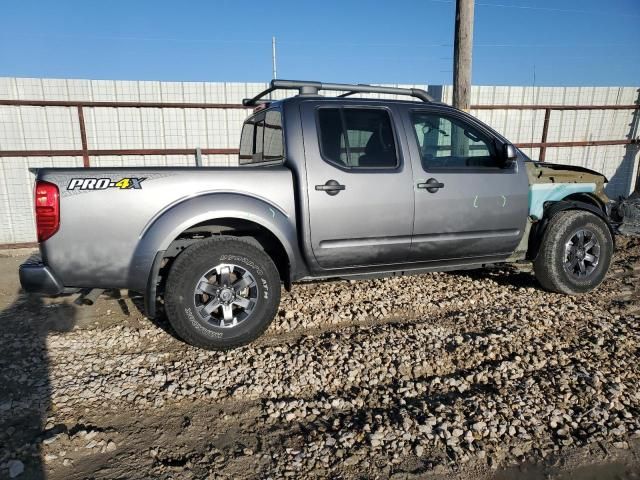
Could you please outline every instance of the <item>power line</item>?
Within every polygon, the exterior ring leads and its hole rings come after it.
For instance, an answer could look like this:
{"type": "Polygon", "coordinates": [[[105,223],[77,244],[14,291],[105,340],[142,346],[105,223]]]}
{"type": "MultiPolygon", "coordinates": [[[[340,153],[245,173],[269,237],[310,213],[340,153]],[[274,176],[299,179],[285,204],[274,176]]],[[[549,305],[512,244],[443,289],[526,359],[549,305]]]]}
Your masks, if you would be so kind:
{"type": "Polygon", "coordinates": [[[480,43],[473,45],[476,47],[482,47],[501,48],[505,47],[512,48],[510,47],[519,48],[592,48],[624,48],[628,47],[628,44],[557,44],[504,44],[498,43],[494,44],[486,43],[485,44],[480,43]]]}
{"type": "MultiPolygon", "coordinates": [[[[353,42],[319,42],[297,41],[283,41],[279,40],[278,45],[305,45],[348,47],[361,47],[370,48],[391,47],[406,48],[410,47],[415,48],[435,48],[444,47],[449,48],[453,47],[453,43],[434,43],[430,44],[408,43],[375,43],[353,42]]],[[[500,48],[504,47],[523,48],[620,48],[626,48],[629,44],[606,44],[602,43],[574,44],[524,44],[492,43],[475,43],[473,47],[483,47],[500,48]]]]}
{"type": "Polygon", "coordinates": [[[88,40],[86,39],[117,41],[152,41],[165,42],[188,43],[221,44],[252,44],[254,45],[265,44],[264,40],[231,40],[209,39],[182,38],[168,37],[123,36],[99,35],[60,34],[38,34],[28,35],[0,33],[0,36],[6,37],[26,39],[45,39],[56,38],[73,40],[77,39],[88,40]]]}
{"type": "MultiPolygon", "coordinates": [[[[486,7],[505,8],[542,11],[558,13],[572,13],[589,14],[602,15],[617,16],[633,18],[640,18],[640,14],[631,14],[615,12],[611,12],[603,10],[593,10],[567,9],[550,7],[546,7],[523,5],[519,5],[501,4],[477,2],[476,6],[486,7]]],[[[427,0],[434,3],[454,4],[456,0],[427,0]]]]}
{"type": "Polygon", "coordinates": [[[293,45],[314,45],[326,47],[327,46],[334,46],[341,47],[339,46],[360,47],[418,47],[422,48],[429,47],[451,47],[452,43],[417,44],[413,43],[409,44],[405,43],[377,43],[355,42],[320,42],[298,41],[292,40],[294,41],[279,41],[278,44],[293,45]]]}
{"type": "MultiPolygon", "coordinates": [[[[0,37],[30,39],[39,39],[60,38],[72,40],[92,40],[127,41],[149,41],[187,43],[222,44],[239,44],[266,45],[268,40],[229,40],[161,37],[124,36],[61,34],[51,34],[17,35],[0,32],[0,37]]],[[[425,44],[413,43],[381,43],[351,42],[328,42],[298,41],[294,40],[286,41],[278,40],[278,45],[293,45],[350,47],[363,48],[381,48],[385,47],[410,48],[453,48],[453,43],[429,43],[425,44]]],[[[581,48],[627,48],[628,44],[586,43],[582,44],[533,44],[501,43],[475,43],[473,47],[492,48],[581,48]]],[[[450,4],[450,0],[428,0],[435,2],[446,2],[450,4]]]]}

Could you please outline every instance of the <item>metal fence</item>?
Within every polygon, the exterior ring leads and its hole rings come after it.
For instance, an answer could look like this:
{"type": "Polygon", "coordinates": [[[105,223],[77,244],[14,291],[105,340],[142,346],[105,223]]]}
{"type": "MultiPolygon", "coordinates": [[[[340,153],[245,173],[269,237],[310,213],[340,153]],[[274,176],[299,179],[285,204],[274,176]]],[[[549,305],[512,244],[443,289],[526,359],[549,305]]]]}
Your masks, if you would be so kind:
{"type": "Polygon", "coordinates": [[[175,109],[237,109],[248,110],[241,104],[185,103],[131,102],[84,102],[62,101],[26,100],[0,100],[0,105],[12,106],[51,107],[70,107],[77,110],[77,127],[82,149],[44,149],[22,150],[0,150],[0,157],[51,157],[82,156],[84,167],[91,167],[90,157],[95,156],[153,155],[194,155],[197,149],[203,155],[238,155],[238,148],[201,148],[197,146],[190,148],[140,148],[118,149],[97,149],[89,147],[84,112],[86,108],[94,109],[98,108],[175,109]]]}
{"type": "MultiPolygon", "coordinates": [[[[35,238],[32,202],[33,168],[58,166],[62,167],[182,165],[195,166],[196,151],[200,152],[203,166],[236,166],[241,123],[251,111],[241,105],[241,98],[252,96],[266,87],[265,83],[218,83],[138,82],[0,78],[0,224],[0,247],[30,244],[35,238]]],[[[639,112],[638,89],[634,87],[473,87],[471,112],[519,145],[533,158],[585,166],[602,172],[611,179],[607,189],[610,196],[627,195],[635,183],[638,160],[637,132],[639,112]]],[[[439,100],[450,102],[451,86],[393,85],[407,88],[414,87],[426,89],[439,100]]],[[[287,93],[277,92],[275,99],[287,93]]],[[[362,96],[377,97],[381,95],[368,94],[362,96]]]]}
{"type": "MultiPolygon", "coordinates": [[[[91,167],[90,156],[157,155],[184,155],[195,154],[196,150],[205,155],[237,155],[239,151],[235,148],[201,148],[197,145],[190,148],[143,148],[121,149],[99,149],[89,148],[84,113],[84,108],[117,108],[188,109],[236,109],[251,110],[241,104],[207,103],[179,103],[96,101],[87,102],[30,100],[0,100],[0,105],[13,106],[52,107],[71,107],[77,110],[77,127],[82,149],[76,150],[54,149],[22,150],[0,150],[0,157],[42,157],[83,156],[83,167],[91,167]]],[[[638,139],[631,137],[620,139],[557,141],[548,141],[549,125],[552,111],[582,111],[623,110],[636,111],[640,109],[640,104],[629,105],[473,105],[470,110],[533,110],[544,110],[544,121],[540,142],[516,142],[517,146],[524,149],[539,149],[538,160],[545,161],[547,148],[625,145],[638,145],[638,139]]],[[[636,113],[632,130],[637,128],[637,115],[636,113]]]]}

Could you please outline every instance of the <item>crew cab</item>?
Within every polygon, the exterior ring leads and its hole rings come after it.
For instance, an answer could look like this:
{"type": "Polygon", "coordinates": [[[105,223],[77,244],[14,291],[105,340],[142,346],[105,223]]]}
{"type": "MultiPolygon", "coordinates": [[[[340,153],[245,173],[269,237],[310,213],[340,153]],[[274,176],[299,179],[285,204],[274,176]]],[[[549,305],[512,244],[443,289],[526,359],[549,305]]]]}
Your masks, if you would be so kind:
{"type": "Polygon", "coordinates": [[[225,349],[244,345],[262,334],[277,313],[282,286],[314,279],[359,278],[475,268],[507,264],[532,267],[543,289],[573,295],[591,291],[605,279],[614,248],[614,230],[610,218],[610,202],[604,192],[605,177],[589,169],[534,162],[496,131],[469,114],[433,100],[424,90],[300,81],[274,80],[267,90],[243,103],[256,109],[243,125],[238,168],[47,168],[37,171],[35,202],[40,257],[19,267],[24,290],[50,295],[89,289],[126,288],[144,294],[147,316],[156,316],[160,304],[181,339],[207,349],[225,349]],[[354,98],[353,94],[370,92],[412,97],[405,100],[354,98]],[[264,100],[267,95],[278,89],[298,90],[298,94],[283,100],[264,100]],[[343,92],[340,96],[321,96],[322,91],[343,92]]]}

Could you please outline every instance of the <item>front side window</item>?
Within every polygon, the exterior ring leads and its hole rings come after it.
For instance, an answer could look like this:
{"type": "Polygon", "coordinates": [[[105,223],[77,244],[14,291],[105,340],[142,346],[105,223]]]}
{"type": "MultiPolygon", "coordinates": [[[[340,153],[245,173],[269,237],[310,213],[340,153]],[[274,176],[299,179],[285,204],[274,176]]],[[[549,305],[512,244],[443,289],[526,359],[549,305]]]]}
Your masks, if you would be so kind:
{"type": "Polygon", "coordinates": [[[422,165],[425,170],[481,168],[500,168],[500,163],[491,139],[474,127],[455,118],[437,113],[425,112],[414,112],[411,117],[421,155],[422,165]]]}
{"type": "Polygon", "coordinates": [[[241,137],[239,160],[240,165],[248,165],[278,162],[282,161],[284,157],[284,152],[281,113],[277,110],[268,110],[265,112],[261,112],[246,120],[243,126],[241,137]]]}
{"type": "Polygon", "coordinates": [[[318,125],[321,152],[325,160],[340,167],[352,169],[365,168],[395,168],[398,164],[395,141],[390,117],[388,112],[384,109],[364,108],[320,108],[318,112],[318,125]]]}

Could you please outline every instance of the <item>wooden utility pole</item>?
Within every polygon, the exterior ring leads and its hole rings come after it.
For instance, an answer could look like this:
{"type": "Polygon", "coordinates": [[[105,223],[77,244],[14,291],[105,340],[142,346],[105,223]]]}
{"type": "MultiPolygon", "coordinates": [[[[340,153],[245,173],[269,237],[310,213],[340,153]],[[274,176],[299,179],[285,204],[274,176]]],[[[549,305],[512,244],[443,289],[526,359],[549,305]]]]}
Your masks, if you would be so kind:
{"type": "Polygon", "coordinates": [[[460,109],[468,111],[470,107],[470,98],[472,63],[473,31],[474,17],[474,0],[456,0],[456,7],[454,49],[453,86],[453,106],[460,109]]]}
{"type": "MultiPolygon", "coordinates": [[[[629,138],[636,141],[638,143],[627,146],[627,155],[631,155],[632,164],[637,163],[637,176],[635,182],[635,187],[632,193],[634,192],[640,194],[640,130],[640,109],[636,109],[634,112],[633,125],[629,138]]],[[[640,104],[640,96],[639,94],[636,104],[640,104]]],[[[640,89],[638,89],[638,93],[640,94],[640,89]]]]}
{"type": "MultiPolygon", "coordinates": [[[[637,175],[635,184],[635,188],[633,192],[640,194],[640,158],[637,160],[638,164],[637,171],[637,175]]],[[[640,148],[636,147],[635,151],[636,155],[640,155],[640,148]]]]}

